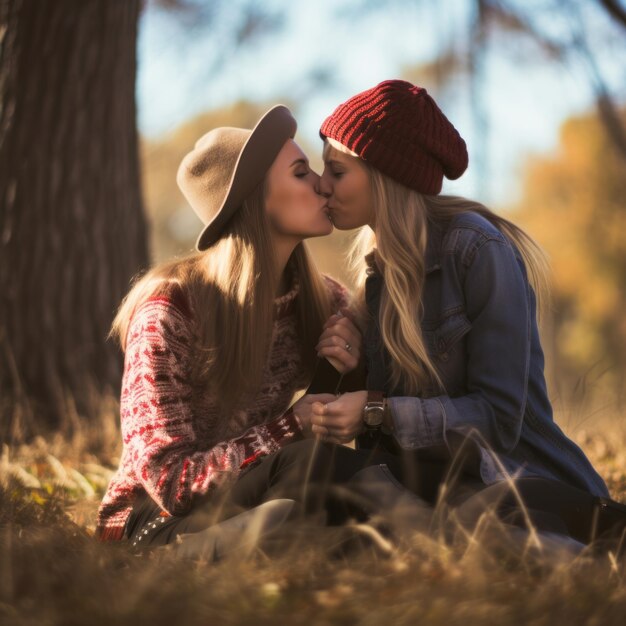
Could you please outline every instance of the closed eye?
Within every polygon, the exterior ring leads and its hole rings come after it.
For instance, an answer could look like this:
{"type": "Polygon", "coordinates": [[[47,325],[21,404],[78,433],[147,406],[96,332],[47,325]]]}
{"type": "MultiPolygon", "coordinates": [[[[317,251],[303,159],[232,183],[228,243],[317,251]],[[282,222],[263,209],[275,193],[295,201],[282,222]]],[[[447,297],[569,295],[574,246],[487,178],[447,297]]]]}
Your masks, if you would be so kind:
{"type": "Polygon", "coordinates": [[[290,167],[294,168],[299,172],[294,175],[299,178],[302,178],[308,175],[310,171],[308,160],[303,158],[299,158],[292,163],[290,167]],[[303,166],[307,170],[302,170],[303,166]],[[299,166],[301,169],[297,170],[299,166]]]}

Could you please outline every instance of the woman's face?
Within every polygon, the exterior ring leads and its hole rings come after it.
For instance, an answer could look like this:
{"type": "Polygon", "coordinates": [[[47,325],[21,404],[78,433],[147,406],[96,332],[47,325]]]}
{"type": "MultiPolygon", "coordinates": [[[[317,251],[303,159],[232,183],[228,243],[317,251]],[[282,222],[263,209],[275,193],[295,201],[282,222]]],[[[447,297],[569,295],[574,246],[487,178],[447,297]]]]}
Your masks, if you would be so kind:
{"type": "Polygon", "coordinates": [[[369,178],[366,167],[358,158],[331,148],[327,153],[324,170],[320,182],[320,191],[327,199],[329,213],[334,226],[342,231],[357,228],[368,224],[373,227],[374,223],[369,178]]]}
{"type": "Polygon", "coordinates": [[[289,139],[278,154],[267,174],[267,191],[265,201],[265,206],[274,231],[281,236],[293,236],[301,239],[331,234],[333,227],[327,212],[326,199],[317,192],[320,177],[310,167],[306,155],[293,140],[289,139]]]}

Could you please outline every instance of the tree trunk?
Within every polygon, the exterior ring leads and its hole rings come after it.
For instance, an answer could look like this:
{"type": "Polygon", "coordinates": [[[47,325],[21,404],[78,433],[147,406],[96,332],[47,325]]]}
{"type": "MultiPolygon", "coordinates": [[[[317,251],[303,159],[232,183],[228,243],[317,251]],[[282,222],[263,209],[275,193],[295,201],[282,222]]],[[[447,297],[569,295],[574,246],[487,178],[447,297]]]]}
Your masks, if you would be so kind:
{"type": "Polygon", "coordinates": [[[98,418],[98,397],[104,393],[118,393],[122,362],[120,351],[106,337],[116,308],[127,290],[131,277],[148,264],[145,220],[141,201],[135,106],[136,40],[140,0],[0,0],[0,421],[0,438],[16,442],[39,432],[75,425],[79,417],[93,424],[98,418]]]}

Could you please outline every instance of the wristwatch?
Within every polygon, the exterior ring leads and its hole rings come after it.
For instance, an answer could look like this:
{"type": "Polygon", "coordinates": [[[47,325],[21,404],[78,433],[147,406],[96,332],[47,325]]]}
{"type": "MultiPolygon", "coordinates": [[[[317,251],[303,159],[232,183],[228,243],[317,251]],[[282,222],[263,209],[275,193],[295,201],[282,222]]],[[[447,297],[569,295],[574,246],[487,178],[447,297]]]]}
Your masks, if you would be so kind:
{"type": "Polygon", "coordinates": [[[363,422],[368,430],[377,430],[384,426],[389,431],[393,430],[393,424],[387,402],[382,391],[368,390],[367,400],[363,410],[363,422]]]}

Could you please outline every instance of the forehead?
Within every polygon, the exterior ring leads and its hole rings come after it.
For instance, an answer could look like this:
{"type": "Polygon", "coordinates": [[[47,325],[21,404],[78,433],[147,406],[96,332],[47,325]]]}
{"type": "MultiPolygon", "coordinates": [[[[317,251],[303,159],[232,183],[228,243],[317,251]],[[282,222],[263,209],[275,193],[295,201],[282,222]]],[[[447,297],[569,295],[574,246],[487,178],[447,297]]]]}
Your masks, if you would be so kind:
{"type": "Polygon", "coordinates": [[[364,167],[359,157],[348,154],[336,148],[328,142],[324,142],[322,157],[325,164],[337,163],[350,168],[356,166],[364,167]]]}
{"type": "Polygon", "coordinates": [[[285,143],[279,154],[279,158],[286,160],[290,164],[297,159],[301,159],[308,160],[306,155],[294,140],[290,138],[285,143]]]}
{"type": "Polygon", "coordinates": [[[349,155],[341,152],[334,147],[330,144],[326,142],[323,148],[323,160],[326,162],[332,161],[343,162],[347,162],[349,155]]]}

